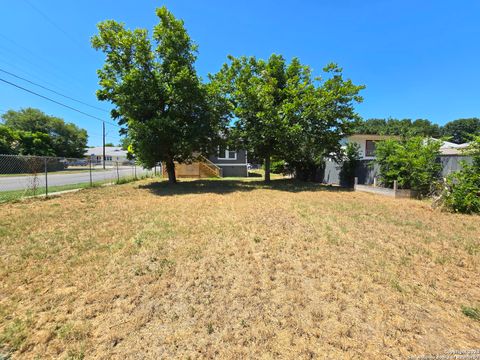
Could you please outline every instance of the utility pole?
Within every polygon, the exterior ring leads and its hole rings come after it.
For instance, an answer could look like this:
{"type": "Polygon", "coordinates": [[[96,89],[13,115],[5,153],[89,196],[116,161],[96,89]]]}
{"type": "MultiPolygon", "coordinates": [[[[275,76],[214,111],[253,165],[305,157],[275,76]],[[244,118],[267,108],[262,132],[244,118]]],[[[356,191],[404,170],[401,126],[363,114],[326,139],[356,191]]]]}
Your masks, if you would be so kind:
{"type": "Polygon", "coordinates": [[[106,158],[105,149],[105,122],[103,121],[103,150],[103,169],[105,169],[105,156],[106,158]]]}

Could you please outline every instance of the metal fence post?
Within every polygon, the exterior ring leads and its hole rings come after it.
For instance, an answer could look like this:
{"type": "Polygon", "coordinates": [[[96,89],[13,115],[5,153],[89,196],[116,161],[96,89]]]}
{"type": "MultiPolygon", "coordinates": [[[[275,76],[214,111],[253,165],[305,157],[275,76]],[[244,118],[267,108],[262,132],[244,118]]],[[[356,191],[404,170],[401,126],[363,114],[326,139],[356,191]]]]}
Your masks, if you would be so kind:
{"type": "Polygon", "coordinates": [[[398,188],[398,184],[397,180],[394,180],[393,184],[393,188],[394,192],[396,192],[398,188]]]}
{"type": "Polygon", "coordinates": [[[46,157],[44,159],[45,176],[45,197],[49,196],[48,195],[48,169],[47,165],[48,161],[46,157]]]}
{"type": "Polygon", "coordinates": [[[116,162],[117,177],[117,181],[118,183],[120,178],[119,175],[119,171],[118,162],[116,162]]]}
{"type": "Polygon", "coordinates": [[[93,185],[92,176],[92,160],[90,157],[89,164],[89,169],[90,183],[90,187],[94,186],[93,185]]]}
{"type": "Polygon", "coordinates": [[[134,163],[134,178],[137,179],[136,167],[136,163],[134,163]]]}

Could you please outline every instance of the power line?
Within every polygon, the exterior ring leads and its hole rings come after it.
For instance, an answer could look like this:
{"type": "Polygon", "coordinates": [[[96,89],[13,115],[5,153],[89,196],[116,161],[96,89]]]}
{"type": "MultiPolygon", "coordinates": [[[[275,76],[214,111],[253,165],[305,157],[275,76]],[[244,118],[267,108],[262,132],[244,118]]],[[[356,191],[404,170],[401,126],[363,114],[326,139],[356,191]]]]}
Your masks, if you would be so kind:
{"type": "Polygon", "coordinates": [[[84,102],[58,92],[42,85],[34,82],[25,78],[0,68],[0,71],[16,78],[27,82],[34,85],[51,92],[55,94],[63,97],[76,102],[104,112],[109,113],[110,112],[106,110],[90,104],[84,102]]]}
{"type": "Polygon", "coordinates": [[[37,93],[33,91],[11,82],[2,78],[0,78],[0,82],[1,81],[5,83],[18,88],[22,90],[42,98],[50,101],[54,103],[89,117],[116,127],[120,127],[119,125],[106,121],[100,118],[90,114],[84,112],[75,108],[60,102],[43,95],[37,93]]]}
{"type": "MultiPolygon", "coordinates": [[[[55,84],[46,80],[43,78],[33,73],[26,70],[20,66],[18,62],[19,58],[16,58],[17,61],[15,63],[8,61],[3,57],[0,57],[0,64],[2,64],[2,66],[7,66],[22,72],[22,73],[27,75],[32,78],[36,79],[52,87],[63,90],[62,88],[55,84]]],[[[47,71],[41,70],[43,74],[47,71]]],[[[0,50],[0,56],[2,52],[2,51],[1,47],[0,50]]],[[[56,77],[59,77],[57,76],[52,73],[50,73],[56,77]]],[[[34,67],[38,67],[35,64],[34,67]]],[[[34,63],[29,63],[32,64],[34,63]]]]}
{"type": "Polygon", "coordinates": [[[55,22],[46,14],[38,8],[31,3],[30,1],[26,0],[24,1],[33,9],[38,13],[48,22],[53,26],[59,31],[64,34],[67,38],[81,46],[85,46],[82,43],[68,33],[61,27],[55,22]]]}
{"type": "MultiPolygon", "coordinates": [[[[41,68],[45,70],[58,80],[60,80],[63,85],[60,87],[56,85],[52,86],[64,92],[64,85],[68,85],[69,88],[76,87],[78,89],[77,82],[72,82],[72,77],[80,81],[84,80],[75,73],[68,74],[68,81],[63,72],[59,71],[60,67],[59,64],[56,65],[47,58],[42,55],[44,54],[39,54],[0,33],[0,38],[2,38],[14,45],[11,49],[6,46],[6,42],[0,42],[0,48],[3,48],[7,55],[11,52],[16,61],[16,65],[8,64],[15,68],[20,69],[18,66],[18,60],[21,60],[28,64],[33,65],[34,68],[41,68]],[[30,57],[25,56],[24,53],[30,54],[30,57]],[[21,48],[19,50],[15,48],[15,47],[21,48]],[[35,62],[31,60],[35,58],[35,62]]],[[[21,68],[22,73],[27,74],[29,73],[21,68]]],[[[42,80],[43,83],[50,84],[46,81],[42,80]]],[[[39,79],[37,76],[32,76],[39,79]]]]}

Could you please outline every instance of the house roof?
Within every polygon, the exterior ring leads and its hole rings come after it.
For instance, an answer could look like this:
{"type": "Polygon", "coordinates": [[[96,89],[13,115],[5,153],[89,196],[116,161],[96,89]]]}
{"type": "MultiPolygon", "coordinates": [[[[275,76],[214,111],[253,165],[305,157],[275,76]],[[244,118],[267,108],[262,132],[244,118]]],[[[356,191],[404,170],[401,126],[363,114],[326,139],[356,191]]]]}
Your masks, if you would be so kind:
{"type": "Polygon", "coordinates": [[[367,134],[355,133],[348,136],[346,137],[348,138],[365,138],[373,140],[395,139],[399,139],[401,137],[397,135],[393,135],[373,134],[367,134]]]}
{"type": "MultiPolygon", "coordinates": [[[[120,147],[110,147],[106,146],[105,149],[105,155],[108,156],[117,156],[126,157],[128,152],[124,150],[120,147]]],[[[85,151],[85,155],[88,156],[102,156],[103,154],[103,148],[104,147],[100,146],[99,147],[87,148],[85,151]]]]}
{"type": "MultiPolygon", "coordinates": [[[[469,143],[458,144],[447,141],[442,141],[440,148],[440,153],[444,155],[460,155],[462,154],[462,150],[469,146],[469,143]]],[[[439,139],[432,138],[433,140],[440,141],[439,139]]]]}

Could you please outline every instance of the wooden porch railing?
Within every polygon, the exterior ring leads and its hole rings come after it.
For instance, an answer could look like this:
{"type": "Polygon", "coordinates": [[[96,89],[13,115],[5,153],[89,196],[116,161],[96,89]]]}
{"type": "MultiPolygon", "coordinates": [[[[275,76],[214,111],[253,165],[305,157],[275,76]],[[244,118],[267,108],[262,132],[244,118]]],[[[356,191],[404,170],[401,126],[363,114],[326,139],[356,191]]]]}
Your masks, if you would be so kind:
{"type": "MultiPolygon", "coordinates": [[[[183,164],[175,163],[175,170],[177,178],[195,178],[218,177],[222,177],[222,169],[212,162],[203,156],[199,156],[197,161],[193,163],[189,164],[183,164]]],[[[168,176],[167,173],[165,164],[163,162],[162,167],[162,174],[164,177],[168,176]]]]}
{"type": "Polygon", "coordinates": [[[200,158],[200,169],[204,170],[207,173],[213,176],[214,177],[222,177],[222,169],[218,166],[209,160],[205,157],[201,155],[199,158],[200,158]]]}

